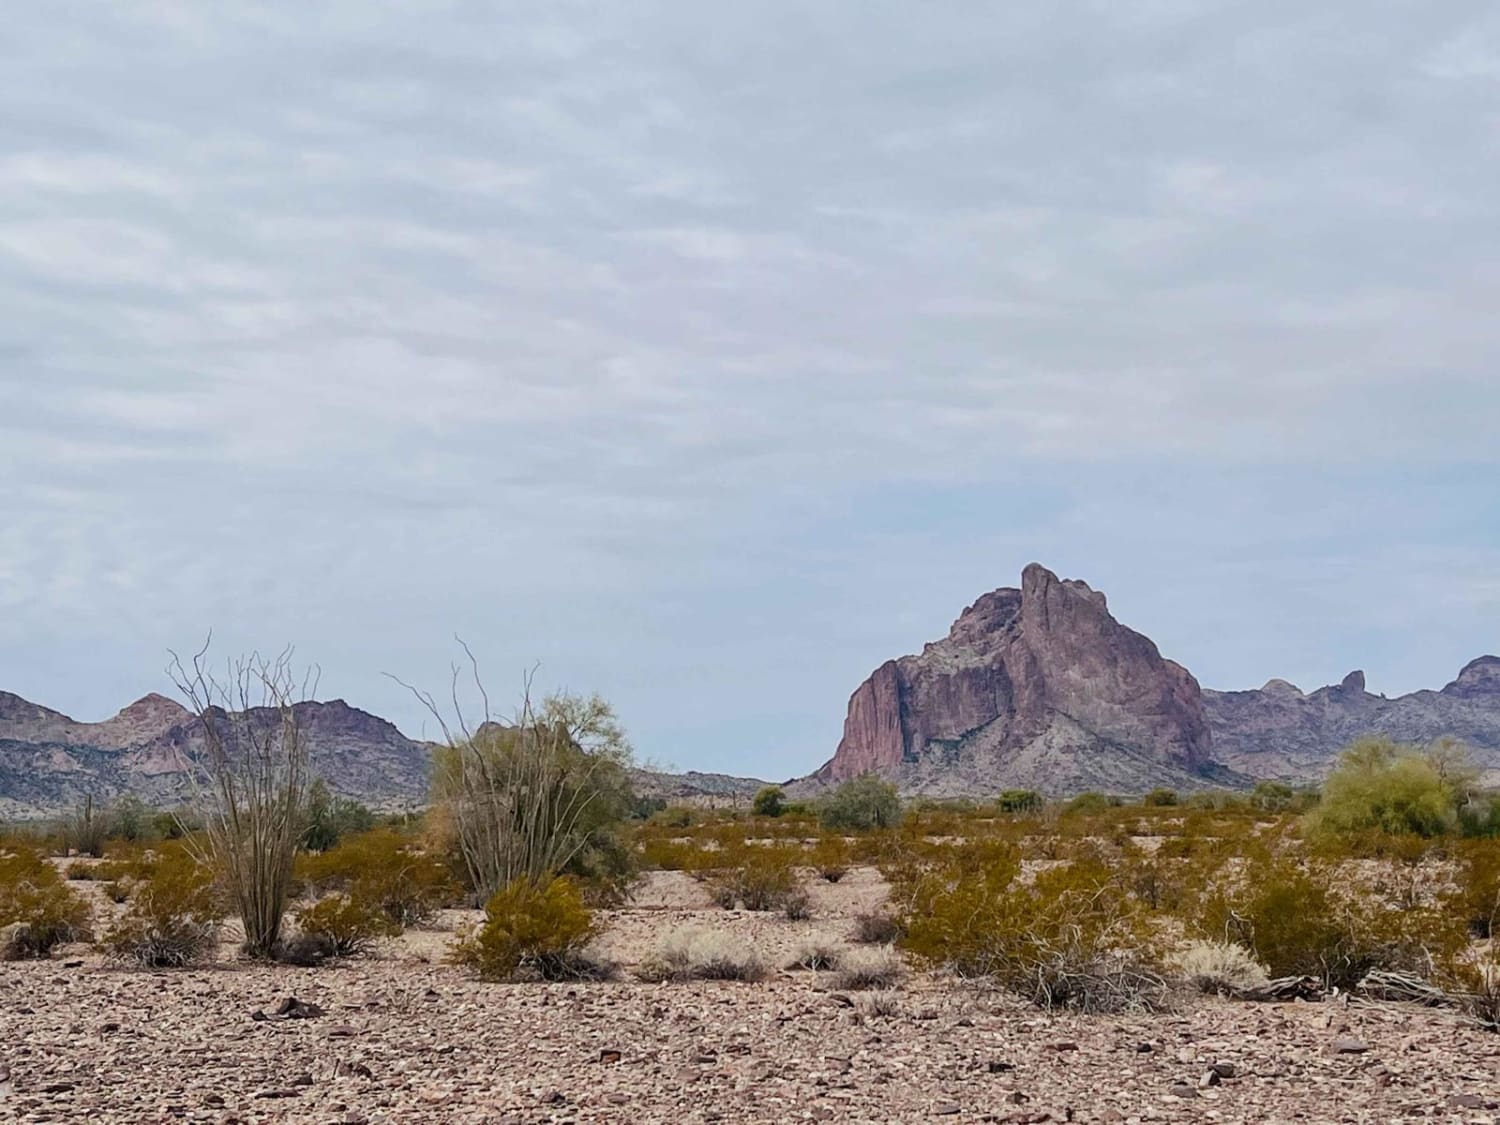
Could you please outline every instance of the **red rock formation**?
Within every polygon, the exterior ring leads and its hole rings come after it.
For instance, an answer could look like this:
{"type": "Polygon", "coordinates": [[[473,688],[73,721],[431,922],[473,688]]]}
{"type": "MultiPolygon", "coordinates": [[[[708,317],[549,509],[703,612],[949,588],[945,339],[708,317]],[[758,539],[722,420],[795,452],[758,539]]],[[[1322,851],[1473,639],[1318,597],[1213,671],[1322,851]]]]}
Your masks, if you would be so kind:
{"type": "Polygon", "coordinates": [[[1210,736],[1195,679],[1180,666],[1162,658],[1151,640],[1119,624],[1109,613],[1104,595],[1034,564],[1024,570],[1020,589],[1002,588],[980,598],[957,618],[946,639],[927,645],[922,654],[884,663],[852,696],[838,752],[815,776],[823,781],[838,781],[873,770],[890,776],[910,767],[983,758],[999,771],[993,783],[1045,784],[1045,780],[1007,768],[1029,749],[1108,754],[1132,759],[1126,774],[1156,767],[1193,773],[1209,765],[1210,736]]]}

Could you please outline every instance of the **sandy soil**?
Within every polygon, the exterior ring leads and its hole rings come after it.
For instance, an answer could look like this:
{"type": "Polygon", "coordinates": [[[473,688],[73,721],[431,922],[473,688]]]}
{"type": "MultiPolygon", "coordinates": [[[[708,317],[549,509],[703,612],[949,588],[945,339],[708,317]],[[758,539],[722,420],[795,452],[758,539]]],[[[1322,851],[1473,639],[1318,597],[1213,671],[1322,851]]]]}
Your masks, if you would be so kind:
{"type": "MultiPolygon", "coordinates": [[[[899,990],[895,1014],[871,1015],[861,997],[831,992],[826,975],[784,971],[758,984],[482,985],[442,961],[453,931],[475,916],[450,911],[435,930],[406,934],[372,958],[314,970],[237,964],[228,949],[214,968],[151,974],[113,967],[80,946],[50,962],[0,965],[0,1120],[66,1122],[673,1122],[1152,1121],[1281,1122],[1500,1121],[1500,1037],[1467,1026],[1454,1014],[1402,1006],[1336,1002],[1261,1006],[1192,999],[1171,1015],[1120,1017],[1051,1016],[1003,995],[917,973],[899,990]],[[321,1007],[324,1015],[306,1019],[256,1019],[288,995],[321,1007]],[[1214,1063],[1229,1077],[1205,1086],[1214,1063]],[[1366,1049],[1338,1053],[1347,1038],[1366,1049]]],[[[640,960],[674,927],[721,928],[778,963],[810,934],[844,935],[854,912],[881,900],[885,890],[874,871],[854,871],[838,886],[816,885],[810,922],[717,910],[692,880],[669,872],[649,877],[630,906],[610,914],[603,950],[626,963],[640,960]]]]}

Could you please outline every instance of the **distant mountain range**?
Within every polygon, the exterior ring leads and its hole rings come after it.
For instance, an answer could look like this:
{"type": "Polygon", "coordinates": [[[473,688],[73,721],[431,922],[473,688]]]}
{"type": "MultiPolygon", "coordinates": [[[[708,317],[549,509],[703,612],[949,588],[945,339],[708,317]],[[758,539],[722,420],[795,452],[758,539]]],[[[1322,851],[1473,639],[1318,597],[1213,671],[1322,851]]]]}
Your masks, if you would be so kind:
{"type": "MultiPolygon", "coordinates": [[[[1184,790],[1248,785],[1258,778],[1316,781],[1346,744],[1367,733],[1420,744],[1449,735],[1464,741],[1492,782],[1500,782],[1500,658],[1482,655],[1445,687],[1391,698],[1368,693],[1362,672],[1308,694],[1279,679],[1253,691],[1204,690],[1186,669],[1161,655],[1152,641],[1114,620],[1103,594],[1033,563],[1019,585],[986,593],[960,615],[944,638],[878,668],[850,698],[842,741],[827,764],[789,788],[800,796],[871,770],[891,778],[906,792],[943,796],[983,796],[1014,786],[1062,796],[1088,789],[1134,794],[1160,785],[1184,790]]],[[[53,814],[130,792],[155,805],[171,804],[185,796],[184,763],[202,750],[199,718],[168,698],[150,694],[104,722],[85,723],[0,691],[0,820],[53,814]]],[[[385,720],[337,700],[296,705],[319,772],[332,788],[383,809],[423,804],[433,745],[408,739],[385,720]]],[[[674,774],[642,769],[633,775],[639,793],[672,801],[741,801],[763,783],[755,779],[693,772],[674,774]]]]}

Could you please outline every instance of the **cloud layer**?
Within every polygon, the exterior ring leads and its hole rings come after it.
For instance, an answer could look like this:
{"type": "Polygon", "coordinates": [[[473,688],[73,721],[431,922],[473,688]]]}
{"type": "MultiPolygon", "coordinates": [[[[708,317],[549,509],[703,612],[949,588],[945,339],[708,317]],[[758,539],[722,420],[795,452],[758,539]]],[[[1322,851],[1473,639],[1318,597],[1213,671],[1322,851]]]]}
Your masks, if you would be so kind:
{"type": "Polygon", "coordinates": [[[871,665],[939,633],[962,606],[1036,558],[1109,590],[1118,612],[1215,686],[1333,678],[1360,662],[1378,691],[1438,684],[1494,640],[1500,620],[1497,466],[1500,251],[1500,19],[1486,3],[1234,4],[1066,4],[962,16],[899,5],[475,5],[48,5],[6,27],[13,65],[0,133],[0,685],[94,718],[160,683],[162,653],[216,627],[225,646],[297,642],[335,690],[416,730],[420,718],[378,673],[441,683],[458,629],[503,685],[539,659],[544,682],[611,694],[644,753],[684,765],[781,775],[808,769],[832,749],[846,696],[871,665]]]}

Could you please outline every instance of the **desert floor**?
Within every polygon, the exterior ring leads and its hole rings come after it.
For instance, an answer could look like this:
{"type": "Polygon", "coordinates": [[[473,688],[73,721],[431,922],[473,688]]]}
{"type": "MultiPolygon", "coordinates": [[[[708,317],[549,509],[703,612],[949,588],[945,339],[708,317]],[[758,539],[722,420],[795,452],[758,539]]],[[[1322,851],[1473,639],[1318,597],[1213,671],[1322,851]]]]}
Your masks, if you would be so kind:
{"type": "MultiPolygon", "coordinates": [[[[112,966],[87,947],[70,948],[50,962],[0,965],[0,1121],[101,1122],[900,1122],[927,1121],[1500,1122],[1500,1039],[1447,1012],[1353,1001],[1263,1006],[1186,997],[1175,1013],[1123,1017],[1049,1015],[1002,993],[914,972],[893,996],[896,1011],[876,1014],[867,996],[834,992],[824,974],[778,971],[761,983],[642,984],[482,984],[443,961],[454,930],[478,916],[449,911],[435,929],[405,934],[372,957],[314,970],[235,963],[229,949],[208,969],[156,974],[112,966]],[[266,1019],[288,995],[324,1009],[316,1019],[266,1019]],[[1206,1086],[1213,1064],[1229,1077],[1206,1086]]],[[[689,925],[728,931],[779,965],[799,942],[814,934],[843,937],[855,912],[880,901],[886,891],[873,869],[857,869],[839,884],[814,887],[815,917],[805,922],[714,908],[692,879],[671,872],[646,876],[628,907],[610,913],[603,951],[627,965],[645,958],[664,934],[689,925]]]]}

